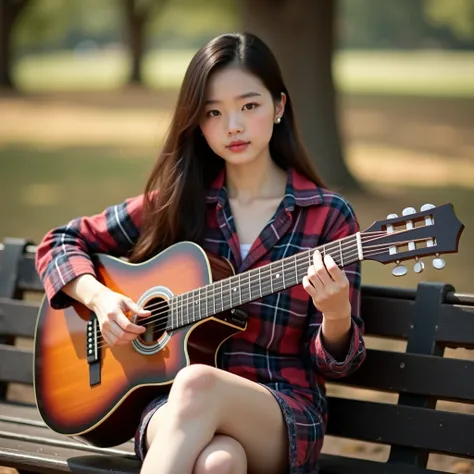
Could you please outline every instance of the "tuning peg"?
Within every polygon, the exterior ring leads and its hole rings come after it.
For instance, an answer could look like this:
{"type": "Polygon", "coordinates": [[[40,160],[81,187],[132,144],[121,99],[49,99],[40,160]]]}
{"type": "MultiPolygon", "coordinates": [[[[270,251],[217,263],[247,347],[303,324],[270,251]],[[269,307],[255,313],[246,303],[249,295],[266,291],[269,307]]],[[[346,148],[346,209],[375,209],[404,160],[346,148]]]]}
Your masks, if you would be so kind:
{"type": "Polygon", "coordinates": [[[418,259],[418,257],[416,258],[416,262],[414,265],[414,269],[415,273],[419,273],[423,272],[424,268],[425,267],[423,262],[418,259]]]}
{"type": "Polygon", "coordinates": [[[403,215],[404,216],[417,213],[416,212],[416,209],[412,207],[408,207],[404,209],[402,213],[403,215]]]}
{"type": "Polygon", "coordinates": [[[399,277],[404,276],[407,272],[407,268],[403,265],[400,264],[400,261],[397,261],[396,264],[395,268],[392,270],[392,274],[397,277],[399,277]]]}
{"type": "Polygon", "coordinates": [[[445,259],[440,258],[439,255],[440,254],[436,254],[436,258],[433,259],[433,267],[438,270],[440,270],[444,268],[446,264],[444,260],[445,259]]]}
{"type": "Polygon", "coordinates": [[[435,205],[434,205],[430,203],[425,203],[427,204],[422,205],[420,209],[422,212],[428,210],[435,208],[435,205]]]}

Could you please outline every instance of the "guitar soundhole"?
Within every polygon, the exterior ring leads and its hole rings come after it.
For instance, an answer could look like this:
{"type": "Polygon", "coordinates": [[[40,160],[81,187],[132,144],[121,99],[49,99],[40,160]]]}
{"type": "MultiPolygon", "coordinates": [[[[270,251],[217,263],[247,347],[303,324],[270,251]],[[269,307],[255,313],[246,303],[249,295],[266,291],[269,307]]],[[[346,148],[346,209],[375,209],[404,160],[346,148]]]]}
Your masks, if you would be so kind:
{"type": "Polygon", "coordinates": [[[142,320],[141,325],[146,326],[146,331],[140,336],[140,340],[147,345],[154,344],[162,338],[166,332],[166,328],[168,324],[169,307],[168,303],[164,298],[154,297],[147,301],[144,308],[151,311],[151,316],[142,320]]]}

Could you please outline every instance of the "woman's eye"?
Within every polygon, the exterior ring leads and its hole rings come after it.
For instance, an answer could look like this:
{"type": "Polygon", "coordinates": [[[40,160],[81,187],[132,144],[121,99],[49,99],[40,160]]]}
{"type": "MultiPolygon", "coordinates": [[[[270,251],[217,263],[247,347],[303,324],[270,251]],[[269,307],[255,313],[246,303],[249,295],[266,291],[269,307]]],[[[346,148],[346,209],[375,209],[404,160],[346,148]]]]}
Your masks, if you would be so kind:
{"type": "Polygon", "coordinates": [[[207,118],[208,117],[215,117],[219,115],[221,113],[217,110],[211,110],[206,113],[207,118]]]}
{"type": "Polygon", "coordinates": [[[251,110],[259,106],[258,105],[257,103],[249,103],[244,105],[244,109],[249,110],[251,110]]]}

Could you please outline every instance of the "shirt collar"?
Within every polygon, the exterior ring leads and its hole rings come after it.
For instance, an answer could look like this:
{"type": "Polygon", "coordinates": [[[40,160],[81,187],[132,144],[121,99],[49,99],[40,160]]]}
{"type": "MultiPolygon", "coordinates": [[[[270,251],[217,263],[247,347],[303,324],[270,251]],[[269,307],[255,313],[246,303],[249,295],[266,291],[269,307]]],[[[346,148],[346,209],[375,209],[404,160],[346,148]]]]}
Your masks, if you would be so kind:
{"type": "MultiPolygon", "coordinates": [[[[293,168],[289,168],[287,174],[287,183],[284,198],[285,209],[288,211],[294,210],[295,205],[302,207],[321,204],[323,200],[322,189],[303,175],[298,172],[293,168]]],[[[206,198],[206,203],[216,203],[222,208],[227,199],[227,189],[225,185],[225,168],[223,168],[216,177],[208,191],[206,198]]]]}

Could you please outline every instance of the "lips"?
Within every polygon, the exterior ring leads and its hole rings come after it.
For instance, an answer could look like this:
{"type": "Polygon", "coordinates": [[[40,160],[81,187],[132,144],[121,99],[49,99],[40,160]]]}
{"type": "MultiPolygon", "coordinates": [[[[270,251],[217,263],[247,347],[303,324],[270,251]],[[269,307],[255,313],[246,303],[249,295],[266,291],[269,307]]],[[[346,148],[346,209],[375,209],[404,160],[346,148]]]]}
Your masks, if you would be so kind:
{"type": "Polygon", "coordinates": [[[227,148],[231,151],[234,152],[239,152],[245,150],[250,143],[242,140],[237,140],[239,141],[234,141],[229,144],[227,148]]]}

